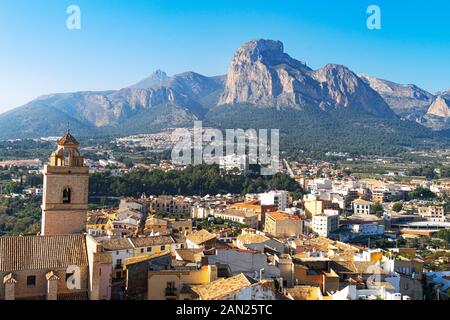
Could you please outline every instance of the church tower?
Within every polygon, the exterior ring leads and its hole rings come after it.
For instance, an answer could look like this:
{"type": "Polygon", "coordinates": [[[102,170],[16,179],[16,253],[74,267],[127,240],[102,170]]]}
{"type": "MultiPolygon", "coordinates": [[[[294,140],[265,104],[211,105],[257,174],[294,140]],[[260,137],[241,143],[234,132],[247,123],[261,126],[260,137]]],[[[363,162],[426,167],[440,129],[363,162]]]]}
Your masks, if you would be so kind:
{"type": "Polygon", "coordinates": [[[57,141],[57,150],[52,153],[49,164],[45,165],[44,170],[44,185],[42,211],[42,225],[41,234],[46,236],[52,235],[76,234],[85,232],[88,206],[89,167],[84,166],[84,159],[80,154],[78,150],[79,143],[68,131],[62,138],[57,141]]]}

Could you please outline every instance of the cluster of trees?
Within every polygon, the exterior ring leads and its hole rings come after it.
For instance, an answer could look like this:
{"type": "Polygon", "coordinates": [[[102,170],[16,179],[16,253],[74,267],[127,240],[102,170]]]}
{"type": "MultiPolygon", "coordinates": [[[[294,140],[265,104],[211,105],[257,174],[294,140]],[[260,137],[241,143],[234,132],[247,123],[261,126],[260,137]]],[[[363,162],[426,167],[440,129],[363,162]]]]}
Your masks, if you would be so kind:
{"type": "Polygon", "coordinates": [[[293,193],[296,198],[300,197],[303,191],[295,180],[284,174],[279,173],[271,177],[242,175],[235,172],[227,172],[220,169],[218,165],[202,165],[198,166],[190,166],[182,171],[171,171],[165,172],[161,170],[146,171],[144,170],[136,171],[120,176],[115,176],[109,173],[101,173],[95,174],[90,177],[90,195],[98,197],[107,196],[131,196],[138,197],[143,194],[166,195],[199,195],[203,196],[207,195],[226,194],[230,193],[234,194],[257,193],[277,189],[287,190],[293,193]]]}
{"type": "Polygon", "coordinates": [[[447,242],[447,245],[450,246],[450,230],[439,230],[435,235],[435,237],[443,240],[447,242]]]}
{"type": "Polygon", "coordinates": [[[421,187],[417,188],[411,192],[408,193],[409,200],[410,199],[415,199],[424,200],[428,200],[437,198],[437,195],[434,193],[429,189],[421,187]]]}
{"type": "Polygon", "coordinates": [[[40,231],[41,209],[41,198],[15,198],[3,197],[0,202],[0,236],[9,235],[34,234],[38,233],[40,231]]]}
{"type": "Polygon", "coordinates": [[[448,178],[450,177],[450,167],[446,166],[441,166],[437,164],[429,164],[431,165],[426,165],[421,167],[417,167],[407,170],[406,174],[409,176],[422,176],[428,178],[426,179],[448,178]]]}
{"type": "Polygon", "coordinates": [[[41,188],[43,184],[43,176],[40,174],[28,174],[24,175],[24,169],[18,168],[12,168],[7,170],[0,170],[0,184],[2,187],[2,192],[5,194],[14,194],[12,193],[20,194],[26,188],[30,187],[41,188]],[[15,179],[19,181],[13,181],[12,178],[17,178],[15,179]]]}
{"type": "Polygon", "coordinates": [[[427,165],[427,166],[412,168],[410,169],[405,173],[409,176],[422,176],[427,178],[428,179],[434,179],[437,175],[437,174],[434,167],[427,165]]]}
{"type": "Polygon", "coordinates": [[[0,147],[1,153],[0,160],[15,159],[33,159],[38,158],[42,160],[48,159],[50,153],[55,147],[54,142],[42,141],[38,140],[24,139],[26,140],[8,141],[0,141],[0,147]]]}
{"type": "Polygon", "coordinates": [[[377,203],[372,206],[372,210],[373,214],[374,214],[378,217],[382,217],[384,212],[383,206],[380,204],[377,203]]]}

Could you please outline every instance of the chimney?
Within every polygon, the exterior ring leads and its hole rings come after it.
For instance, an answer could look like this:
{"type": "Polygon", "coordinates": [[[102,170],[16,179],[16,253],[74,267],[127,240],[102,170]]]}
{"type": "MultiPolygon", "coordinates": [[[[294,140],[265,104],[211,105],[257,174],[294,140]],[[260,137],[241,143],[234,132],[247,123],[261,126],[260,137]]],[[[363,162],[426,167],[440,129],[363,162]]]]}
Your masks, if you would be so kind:
{"type": "Polygon", "coordinates": [[[47,290],[46,299],[49,300],[57,300],[58,286],[58,282],[60,278],[56,275],[54,271],[51,271],[46,274],[47,284],[47,290]]]}
{"type": "Polygon", "coordinates": [[[9,301],[14,300],[15,300],[15,287],[17,283],[17,281],[12,273],[10,273],[4,277],[3,282],[5,285],[5,300],[9,301]]]}

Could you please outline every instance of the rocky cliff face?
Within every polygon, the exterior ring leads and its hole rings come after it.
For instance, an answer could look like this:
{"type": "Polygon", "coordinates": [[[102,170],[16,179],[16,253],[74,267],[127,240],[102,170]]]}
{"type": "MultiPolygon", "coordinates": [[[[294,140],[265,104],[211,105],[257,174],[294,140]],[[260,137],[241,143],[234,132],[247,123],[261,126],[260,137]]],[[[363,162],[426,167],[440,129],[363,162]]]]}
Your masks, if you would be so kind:
{"type": "Polygon", "coordinates": [[[300,109],[307,107],[326,109],[341,107],[356,108],[381,116],[394,116],[392,111],[382,98],[356,75],[344,66],[330,64],[321,69],[314,71],[304,63],[294,59],[284,52],[283,44],[279,41],[265,40],[254,40],[243,45],[236,53],[229,68],[224,92],[219,100],[219,104],[251,104],[263,107],[289,108],[300,109]]]}
{"type": "Polygon", "coordinates": [[[435,98],[434,95],[414,85],[410,84],[407,85],[399,84],[389,81],[380,79],[364,74],[360,74],[359,77],[364,81],[371,86],[372,89],[379,93],[395,113],[401,116],[415,120],[417,118],[425,114],[435,98]]]}
{"type": "Polygon", "coordinates": [[[448,100],[443,96],[439,96],[433,103],[430,107],[427,113],[428,115],[432,115],[445,118],[449,118],[450,116],[450,100],[448,100]]]}
{"type": "Polygon", "coordinates": [[[431,129],[436,131],[441,130],[446,130],[450,129],[450,96],[447,96],[444,91],[440,96],[437,97],[428,110],[428,111],[423,117],[418,120],[423,125],[431,129]]]}

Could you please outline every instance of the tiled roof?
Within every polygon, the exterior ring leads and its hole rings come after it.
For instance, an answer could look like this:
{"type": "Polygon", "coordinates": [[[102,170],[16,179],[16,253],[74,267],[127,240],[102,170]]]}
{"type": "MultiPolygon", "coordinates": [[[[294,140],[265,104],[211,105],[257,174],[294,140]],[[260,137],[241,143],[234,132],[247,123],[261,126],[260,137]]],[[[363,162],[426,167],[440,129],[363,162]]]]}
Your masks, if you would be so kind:
{"type": "Polygon", "coordinates": [[[58,145],[79,145],[78,141],[68,132],[61,138],[57,141],[58,145]]]}
{"type": "Polygon", "coordinates": [[[41,236],[19,237],[0,237],[0,271],[15,271],[28,270],[57,269],[66,268],[71,265],[84,266],[88,265],[85,235],[59,235],[57,236],[41,236]]]}
{"type": "Polygon", "coordinates": [[[227,209],[221,214],[228,216],[239,217],[243,217],[247,218],[256,216],[258,214],[252,211],[248,211],[235,209],[227,209]]]}
{"type": "Polygon", "coordinates": [[[330,266],[336,273],[365,274],[372,274],[376,272],[380,274],[386,274],[383,270],[373,265],[373,263],[368,261],[337,261],[333,260],[335,261],[331,261],[330,266]]]}
{"type": "Polygon", "coordinates": [[[200,231],[192,233],[187,236],[187,239],[196,244],[199,245],[204,243],[217,237],[206,230],[204,229],[200,230],[200,231]]]}
{"type": "Polygon", "coordinates": [[[290,288],[286,289],[286,292],[291,295],[294,300],[319,300],[321,295],[320,288],[318,287],[309,286],[303,285],[299,285],[301,286],[295,286],[294,288],[290,288]]]}
{"type": "Polygon", "coordinates": [[[245,234],[242,234],[237,237],[238,238],[236,239],[244,244],[249,244],[260,243],[265,242],[270,240],[269,238],[263,235],[259,234],[254,234],[249,233],[245,234]]]}
{"type": "Polygon", "coordinates": [[[202,300],[218,300],[226,296],[238,291],[251,285],[252,284],[247,277],[243,274],[238,275],[230,278],[217,280],[206,285],[196,286],[191,289],[199,295],[202,300]]]}
{"type": "Polygon", "coordinates": [[[157,245],[161,245],[174,244],[175,242],[171,236],[152,236],[154,237],[136,238],[132,238],[130,239],[134,246],[138,248],[143,247],[145,247],[157,245]]]}
{"type": "Polygon", "coordinates": [[[184,261],[193,262],[199,262],[204,255],[202,249],[177,249],[176,252],[179,257],[184,261]]]}
{"type": "Polygon", "coordinates": [[[267,215],[269,215],[272,219],[277,220],[286,220],[288,219],[296,221],[301,221],[301,219],[297,216],[287,214],[280,212],[268,212],[267,215]]]}
{"type": "Polygon", "coordinates": [[[124,238],[109,238],[111,239],[107,239],[99,240],[99,242],[103,247],[106,250],[113,251],[118,250],[133,249],[133,245],[130,243],[128,239],[124,238]]]}
{"type": "Polygon", "coordinates": [[[372,205],[373,203],[369,201],[362,199],[357,199],[353,201],[354,204],[365,205],[372,205]]]}

